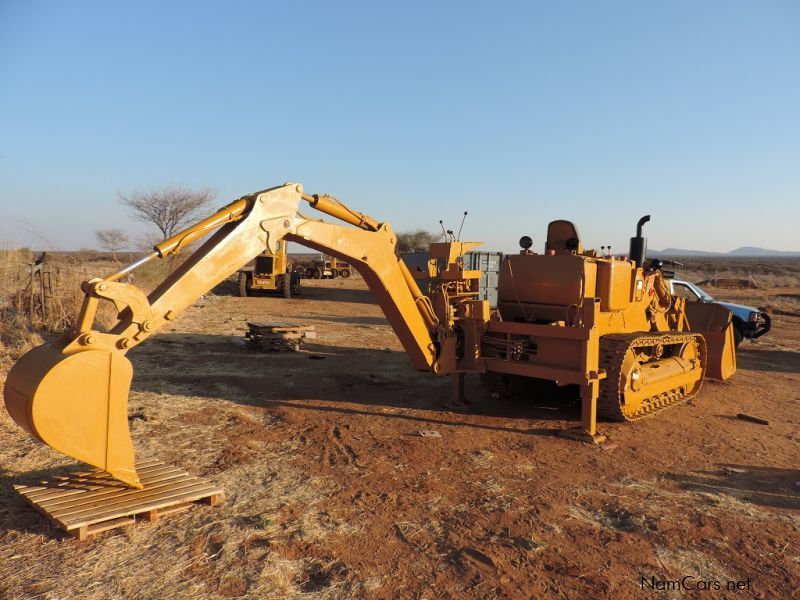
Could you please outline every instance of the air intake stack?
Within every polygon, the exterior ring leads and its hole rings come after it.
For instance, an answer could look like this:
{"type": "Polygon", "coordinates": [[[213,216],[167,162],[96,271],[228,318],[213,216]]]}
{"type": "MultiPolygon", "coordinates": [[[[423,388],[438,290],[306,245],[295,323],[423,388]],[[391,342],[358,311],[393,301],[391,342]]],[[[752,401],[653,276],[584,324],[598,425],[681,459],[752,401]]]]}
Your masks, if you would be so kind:
{"type": "Polygon", "coordinates": [[[645,237],[642,236],[642,229],[644,224],[650,221],[650,215],[645,215],[638,221],[637,226],[636,237],[630,238],[630,243],[629,258],[638,267],[642,267],[646,258],[647,241],[645,237]]]}

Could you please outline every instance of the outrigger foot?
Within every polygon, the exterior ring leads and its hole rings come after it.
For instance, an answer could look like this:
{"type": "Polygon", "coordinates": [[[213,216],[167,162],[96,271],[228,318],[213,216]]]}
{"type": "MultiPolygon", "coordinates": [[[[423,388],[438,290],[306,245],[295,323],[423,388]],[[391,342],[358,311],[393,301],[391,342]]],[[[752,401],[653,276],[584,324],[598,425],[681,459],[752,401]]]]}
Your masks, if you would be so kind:
{"type": "Polygon", "coordinates": [[[606,436],[604,434],[596,433],[592,434],[581,427],[575,427],[571,428],[565,429],[559,431],[559,436],[566,438],[580,441],[593,444],[601,444],[606,440],[606,436]]]}

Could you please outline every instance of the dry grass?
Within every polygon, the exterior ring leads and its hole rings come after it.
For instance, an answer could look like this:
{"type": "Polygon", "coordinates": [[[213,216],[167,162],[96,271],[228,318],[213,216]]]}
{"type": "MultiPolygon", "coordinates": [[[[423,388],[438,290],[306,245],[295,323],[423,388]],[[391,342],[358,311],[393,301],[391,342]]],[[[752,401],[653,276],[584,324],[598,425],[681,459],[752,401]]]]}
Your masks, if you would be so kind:
{"type": "Polygon", "coordinates": [[[750,257],[731,258],[719,257],[679,257],[675,258],[684,266],[675,267],[676,277],[694,282],[714,278],[733,278],[746,279],[751,278],[760,286],[764,288],[787,288],[800,286],[800,257],[772,257],[768,258],[750,257]]]}
{"type": "MultiPolygon", "coordinates": [[[[314,547],[326,538],[344,538],[358,534],[360,526],[321,506],[336,492],[336,484],[328,478],[307,476],[294,462],[304,450],[297,440],[274,436],[280,441],[271,441],[269,433],[282,427],[279,420],[262,421],[255,412],[216,398],[190,397],[134,391],[131,398],[132,434],[137,447],[146,449],[141,458],[155,455],[223,486],[228,492],[223,509],[200,506],[161,521],[157,526],[142,524],[95,537],[83,544],[61,539],[7,487],[0,489],[0,513],[6,528],[0,547],[0,563],[15,567],[5,570],[0,581],[0,598],[20,597],[77,599],[156,598],[216,598],[239,597],[274,599],[299,598],[343,599],[361,596],[360,584],[342,563],[297,552],[297,547],[314,547]],[[248,442],[250,453],[240,455],[238,445],[225,442],[238,428],[248,432],[256,427],[265,433],[248,442]],[[220,468],[226,450],[237,452],[220,468]],[[197,437],[209,440],[209,445],[197,445],[197,437]]],[[[0,458],[0,474],[27,480],[53,476],[72,461],[20,434],[6,414],[0,413],[0,443],[7,449],[0,458]]]]}
{"type": "MultiPolygon", "coordinates": [[[[119,269],[123,265],[140,258],[140,254],[120,253],[116,262],[110,254],[86,250],[71,252],[47,252],[43,270],[49,275],[50,289],[44,311],[39,296],[40,283],[38,276],[31,291],[31,268],[39,254],[27,249],[4,247],[0,241],[0,375],[6,373],[17,359],[32,348],[56,337],[74,326],[84,297],[81,287],[82,282],[97,277],[103,277],[119,269]]],[[[176,257],[149,262],[134,272],[131,282],[146,292],[153,289],[190,255],[192,251],[187,251],[176,257]]],[[[116,320],[116,312],[110,302],[100,302],[94,326],[101,330],[107,330],[116,320]]]]}
{"type": "MultiPolygon", "coordinates": [[[[156,456],[221,484],[229,491],[224,511],[202,506],[153,526],[132,527],[93,539],[79,547],[69,540],[65,541],[15,495],[9,484],[0,488],[0,515],[5,527],[0,545],[0,563],[8,566],[0,580],[0,598],[220,598],[244,596],[258,598],[348,598],[360,595],[360,583],[337,561],[306,557],[291,548],[296,544],[317,544],[321,539],[354,535],[359,527],[318,506],[335,491],[330,479],[310,478],[293,465],[295,456],[302,451],[295,440],[271,441],[264,436],[230,444],[228,437],[238,426],[248,432],[274,429],[280,424],[214,398],[185,397],[134,391],[130,399],[132,436],[138,448],[146,448],[140,457],[156,456]],[[195,422],[198,411],[210,416],[201,423],[195,422]],[[197,444],[197,437],[207,438],[210,444],[197,444]],[[187,426],[195,432],[187,436],[187,426]]],[[[52,321],[44,321],[36,311],[31,313],[25,292],[33,253],[15,250],[0,254],[0,317],[0,379],[19,355],[73,323],[81,302],[80,281],[111,272],[117,265],[104,261],[81,262],[78,257],[53,256],[51,268],[58,273],[58,285],[52,290],[57,302],[52,321]]],[[[5,411],[0,411],[0,476],[30,481],[53,476],[74,465],[73,461],[20,432],[5,411]]],[[[136,272],[135,285],[147,289],[161,281],[173,265],[159,260],[136,272]]]]}
{"type": "Polygon", "coordinates": [[[704,289],[718,299],[759,307],[778,314],[800,314],[800,297],[797,293],[797,289],[800,285],[800,257],[771,257],[767,258],[749,257],[732,258],[718,257],[677,257],[683,265],[675,267],[677,278],[695,282],[716,278],[750,280],[754,281],[760,288],[735,290],[737,289],[716,288],[703,284],[704,289]]]}
{"type": "MultiPolygon", "coordinates": [[[[154,525],[137,526],[98,536],[84,544],[62,539],[15,495],[10,484],[0,487],[0,517],[6,529],[0,533],[0,598],[319,598],[390,597],[394,565],[387,565],[385,573],[365,570],[355,562],[341,563],[335,550],[367,532],[371,512],[359,508],[358,519],[341,500],[341,481],[324,469],[308,470],[304,456],[317,450],[301,441],[302,428],[289,416],[224,399],[224,380],[210,392],[180,392],[181,381],[165,375],[183,369],[187,358],[207,377],[227,375],[243,380],[262,377],[252,365],[267,369],[272,359],[219,363],[189,334],[206,335],[205,325],[193,328],[190,321],[182,321],[179,347],[148,351],[148,344],[132,355],[138,380],[152,379],[171,384],[169,393],[136,384],[130,398],[130,426],[140,458],[157,457],[225,487],[229,495],[221,508],[199,506],[154,525]]],[[[590,527],[587,539],[646,535],[648,525],[679,506],[688,515],[704,497],[649,480],[607,486],[619,498],[608,507],[598,501],[566,510],[568,518],[559,519],[557,509],[545,510],[541,519],[531,505],[540,501],[514,494],[514,483],[503,474],[503,448],[463,449],[459,465],[471,476],[458,495],[421,495],[425,510],[400,514],[386,535],[411,548],[404,556],[420,562],[411,568],[429,574],[428,564],[455,565],[459,573],[485,568],[494,554],[486,548],[513,548],[516,558],[535,569],[540,556],[590,527]],[[531,524],[517,537],[498,526],[514,510],[531,515],[531,524]],[[476,520],[486,524],[472,528],[476,520]]],[[[24,288],[30,253],[16,251],[0,257],[1,294],[3,310],[0,340],[18,354],[51,333],[47,329],[68,326],[77,313],[78,290],[80,280],[106,274],[116,266],[108,262],[55,256],[53,268],[61,271],[63,319],[58,323],[35,323],[14,295],[24,288]]],[[[52,476],[74,462],[21,433],[5,412],[0,410],[0,473],[9,483],[52,476]]],[[[710,551],[672,546],[659,537],[655,555],[668,573],[690,567],[727,575],[727,566],[710,551]]],[[[744,514],[768,525],[788,517],[721,494],[701,510],[712,515],[744,514]]],[[[164,277],[169,263],[155,262],[136,273],[135,285],[146,289],[164,277]]],[[[384,347],[385,326],[371,326],[361,330],[360,343],[384,347]]],[[[518,463],[512,479],[544,477],[533,464],[518,463]]],[[[236,325],[226,317],[217,316],[217,329],[232,334],[236,325]]],[[[325,342],[335,345],[347,336],[345,329],[332,329],[325,342]]],[[[479,597],[464,578],[463,588],[453,587],[463,596],[479,597]]],[[[694,280],[701,279],[714,274],[713,264],[694,280]]],[[[213,318],[196,310],[196,322],[213,318]]],[[[420,485],[437,472],[432,470],[419,479],[420,485]]],[[[399,455],[398,462],[410,463],[409,455],[399,455]]],[[[499,570],[512,568],[498,561],[499,570]]],[[[585,496],[596,488],[580,490],[585,496]]],[[[786,524],[796,529],[795,519],[786,524]]]]}
{"type": "MultiPolygon", "coordinates": [[[[71,328],[75,323],[83,298],[81,283],[90,278],[113,269],[116,265],[103,260],[88,262],[88,255],[48,255],[43,270],[49,274],[50,290],[43,310],[38,292],[40,284],[37,276],[32,289],[31,278],[31,267],[36,257],[32,251],[26,249],[0,248],[0,373],[6,372],[14,360],[35,346],[71,328]]],[[[113,318],[111,308],[102,305],[98,320],[103,324],[109,324],[113,318]]]]}
{"type": "Polygon", "coordinates": [[[0,373],[5,372],[17,357],[36,345],[41,343],[42,339],[35,326],[26,297],[25,291],[28,286],[28,281],[33,254],[29,251],[14,249],[2,249],[0,253],[0,373]]]}

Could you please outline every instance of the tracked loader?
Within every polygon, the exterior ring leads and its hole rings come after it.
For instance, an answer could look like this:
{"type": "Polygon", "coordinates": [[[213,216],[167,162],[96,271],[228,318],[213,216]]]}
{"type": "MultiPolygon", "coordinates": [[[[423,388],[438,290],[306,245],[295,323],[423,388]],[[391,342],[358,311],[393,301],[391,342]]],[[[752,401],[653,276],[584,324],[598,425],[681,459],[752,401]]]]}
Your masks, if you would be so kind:
{"type": "Polygon", "coordinates": [[[582,404],[582,427],[563,433],[592,442],[603,438],[596,434],[596,415],[619,421],[636,421],[681,403],[697,394],[706,376],[727,380],[735,371],[735,353],[730,311],[718,305],[698,305],[673,296],[657,264],[646,260],[646,239],[641,235],[644,224],[650,220],[649,214],[638,221],[636,236],[631,238],[629,258],[621,259],[584,249],[574,223],[561,220],[550,222],[543,254],[531,252],[532,241],[526,236],[521,241],[522,253],[506,257],[500,268],[497,313],[487,324],[480,350],[487,385],[495,394],[507,394],[516,379],[541,379],[577,387],[582,404]]]}
{"type": "Polygon", "coordinates": [[[544,254],[534,254],[527,239],[522,254],[508,257],[501,267],[498,310],[491,314],[487,300],[478,300],[480,271],[464,269],[463,255],[480,243],[454,241],[432,244],[427,268],[428,294],[424,295],[395,249],[396,237],[391,226],[350,208],[330,196],[308,195],[299,184],[287,184],[242,197],[199,223],[155,246],[152,253],[109,276],[83,283],[84,300],[75,327],[58,340],[39,346],[20,358],[9,373],[4,389],[5,404],[12,418],[30,434],[64,454],[104,470],[132,487],[140,487],[128,425],[127,402],[133,367],[125,354],[169,323],[198,298],[266,250],[274,254],[288,240],[347,262],[363,276],[416,370],[452,376],[454,394],[460,395],[465,373],[483,373],[494,389],[505,390],[514,378],[538,378],[576,387],[582,403],[582,424],[571,435],[595,442],[597,413],[619,420],[634,420],[657,413],[696,394],[705,376],[728,378],[735,369],[729,312],[710,305],[696,315],[688,315],[683,301],[670,294],[659,271],[646,263],[640,222],[629,259],[620,260],[583,249],[575,227],[565,220],[550,223],[544,254]],[[215,232],[149,294],[121,280],[129,273],[146,262],[172,255],[210,232],[215,232]],[[100,302],[112,303],[118,313],[117,322],[106,332],[93,325],[100,302]],[[337,220],[338,224],[305,217],[298,211],[301,201],[337,220]]]}

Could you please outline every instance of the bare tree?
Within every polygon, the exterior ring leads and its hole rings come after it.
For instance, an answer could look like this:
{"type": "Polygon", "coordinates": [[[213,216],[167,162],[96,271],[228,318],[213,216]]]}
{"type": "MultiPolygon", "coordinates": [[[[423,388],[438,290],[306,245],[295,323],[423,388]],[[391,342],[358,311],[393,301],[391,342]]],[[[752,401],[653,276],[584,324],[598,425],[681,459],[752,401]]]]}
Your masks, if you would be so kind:
{"type": "Polygon", "coordinates": [[[151,231],[141,233],[134,241],[134,247],[142,253],[149,253],[153,251],[154,247],[164,239],[160,233],[151,231]]]}
{"type": "Polygon", "coordinates": [[[436,242],[440,237],[439,235],[420,229],[413,231],[397,233],[397,250],[401,252],[414,251],[427,251],[431,243],[436,242]]]}
{"type": "Polygon", "coordinates": [[[197,217],[202,210],[215,198],[215,193],[209,189],[193,190],[189,188],[172,186],[161,189],[148,191],[136,191],[129,195],[119,195],[120,203],[130,208],[133,217],[140,221],[156,225],[162,234],[162,239],[168,238],[197,217]]]}
{"type": "Polygon", "coordinates": [[[121,229],[115,228],[111,228],[109,229],[99,230],[95,231],[95,236],[100,246],[105,250],[112,253],[113,258],[116,262],[116,252],[122,249],[128,241],[128,237],[121,229]]]}

